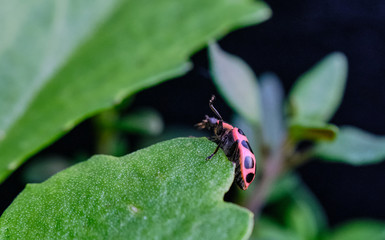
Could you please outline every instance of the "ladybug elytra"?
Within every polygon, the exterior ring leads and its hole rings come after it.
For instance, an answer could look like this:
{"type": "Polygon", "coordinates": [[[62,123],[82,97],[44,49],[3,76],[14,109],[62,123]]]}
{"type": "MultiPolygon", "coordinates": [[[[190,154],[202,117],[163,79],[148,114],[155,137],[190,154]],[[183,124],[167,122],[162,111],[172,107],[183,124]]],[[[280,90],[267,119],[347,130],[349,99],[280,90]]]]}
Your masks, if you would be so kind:
{"type": "Polygon", "coordinates": [[[210,108],[218,118],[206,116],[203,121],[195,125],[200,129],[206,129],[213,131],[214,135],[208,138],[218,145],[212,154],[205,159],[209,160],[214,156],[221,147],[228,159],[236,165],[235,172],[235,181],[241,189],[246,190],[255,177],[256,167],[256,160],[247,138],[242,130],[231,125],[223,121],[222,117],[212,104],[216,96],[213,95],[209,102],[209,106],[210,108]]]}

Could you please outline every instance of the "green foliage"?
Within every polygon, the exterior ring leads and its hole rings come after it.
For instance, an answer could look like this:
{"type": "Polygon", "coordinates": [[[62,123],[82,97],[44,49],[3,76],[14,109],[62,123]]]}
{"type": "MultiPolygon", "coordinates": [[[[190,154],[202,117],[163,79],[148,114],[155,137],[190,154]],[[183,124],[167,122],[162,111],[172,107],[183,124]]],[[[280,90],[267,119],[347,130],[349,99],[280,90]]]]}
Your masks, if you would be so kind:
{"type": "Polygon", "coordinates": [[[371,220],[356,220],[351,222],[346,223],[339,227],[326,237],[325,236],[324,240],[381,240],[385,239],[385,223],[383,222],[371,220]]]}
{"type": "MultiPolygon", "coordinates": [[[[270,9],[263,3],[250,0],[233,1],[223,0],[181,2],[170,0],[145,0],[79,1],[53,2],[49,1],[29,2],[0,0],[0,26],[2,30],[0,52],[0,182],[29,157],[68,131],[85,118],[103,111],[94,122],[96,127],[96,147],[99,152],[116,153],[127,152],[127,144],[120,137],[120,131],[151,137],[147,142],[136,142],[138,146],[176,135],[192,135],[178,128],[168,130],[166,135],[158,136],[164,127],[160,114],[150,109],[143,109],[123,115],[116,111],[104,111],[120,103],[137,92],[184,73],[190,69],[188,57],[208,42],[239,26],[258,23],[270,17],[270,9]]],[[[234,168],[221,151],[210,161],[205,160],[217,145],[203,138],[180,138],[163,142],[119,158],[105,155],[99,155],[59,173],[40,184],[29,184],[0,218],[0,239],[247,239],[252,231],[252,213],[235,205],[223,202],[223,195],[229,189],[234,177],[234,168]]],[[[342,53],[332,53],[300,77],[294,85],[286,102],[287,117],[285,122],[282,106],[284,95],[278,77],[271,73],[261,75],[259,84],[251,68],[239,58],[222,50],[213,42],[209,48],[211,68],[215,83],[223,97],[238,114],[234,120],[247,134],[254,148],[257,160],[261,160],[263,172],[247,192],[238,195],[239,200],[246,202],[257,195],[257,217],[265,204],[273,207],[271,216],[262,216],[255,226],[251,239],[266,240],[326,240],[385,239],[385,223],[363,220],[349,223],[334,230],[329,230],[322,208],[312,194],[295,174],[281,176],[315,155],[329,160],[359,165],[380,162],[385,156],[385,138],[373,135],[352,127],[342,127],[339,133],[337,126],[327,123],[340,105],[347,78],[347,59],[342,53]],[[298,148],[298,143],[309,139],[312,143],[308,149],[298,148]]],[[[33,181],[40,181],[60,169],[67,167],[71,160],[52,157],[27,170],[26,177],[33,181]]]]}
{"type": "Polygon", "coordinates": [[[7,239],[155,239],[247,239],[251,233],[252,223],[252,213],[233,204],[223,202],[223,196],[232,183],[234,167],[221,151],[210,161],[205,160],[215,147],[214,143],[210,142],[205,138],[180,138],[163,142],[119,158],[103,155],[96,156],[85,162],[76,165],[57,174],[41,184],[29,184],[5,212],[0,219],[0,239],[7,239]]]}
{"type": "Polygon", "coordinates": [[[270,149],[275,150],[279,148],[281,144],[283,137],[285,133],[285,126],[283,114],[283,105],[284,95],[283,88],[279,79],[275,74],[271,73],[265,73],[260,76],[260,90],[262,109],[262,133],[264,142],[270,149]]]}
{"type": "Polygon", "coordinates": [[[293,118],[298,119],[306,119],[318,121],[329,121],[339,106],[342,99],[347,77],[347,61],[345,55],[341,53],[332,53],[322,60],[310,70],[299,77],[289,94],[289,107],[293,118]]]}
{"type": "Polygon", "coordinates": [[[337,138],[334,142],[328,143],[320,143],[315,150],[315,154],[320,157],[326,160],[331,161],[342,162],[354,165],[361,165],[368,164],[377,163],[381,161],[385,158],[385,137],[376,136],[364,131],[354,127],[348,126],[341,127],[341,128],[337,138]]]}
{"type": "Polygon", "coordinates": [[[236,1],[214,0],[210,1],[200,0],[183,2],[170,0],[151,0],[75,1],[50,1],[46,0],[29,2],[2,0],[0,28],[2,30],[0,52],[0,181],[21,165],[27,158],[62,135],[84,119],[121,102],[125,98],[143,89],[184,73],[190,68],[187,61],[188,57],[211,39],[222,36],[231,29],[241,25],[254,24],[266,19],[269,9],[265,4],[248,0],[236,1]]]}
{"type": "Polygon", "coordinates": [[[302,240],[304,239],[299,236],[293,232],[288,229],[286,229],[272,220],[271,220],[267,218],[262,218],[255,227],[251,237],[250,240],[302,240]]]}
{"type": "Polygon", "coordinates": [[[290,92],[287,105],[290,115],[289,130],[289,134],[293,139],[300,140],[332,140],[336,137],[337,127],[326,123],[333,115],[339,106],[342,99],[347,77],[347,61],[345,56],[341,53],[331,53],[298,79],[290,92]]]}
{"type": "Polygon", "coordinates": [[[267,202],[271,203],[275,203],[281,201],[283,201],[295,191],[295,189],[300,188],[302,187],[302,183],[300,178],[297,175],[293,174],[285,174],[276,180],[276,181],[270,192],[267,202]]]}
{"type": "Polygon", "coordinates": [[[257,126],[260,122],[260,105],[259,92],[256,77],[251,69],[244,61],[237,57],[221,50],[216,43],[210,44],[209,50],[211,62],[211,68],[214,80],[219,90],[232,108],[251,123],[257,126]]]}
{"type": "Polygon", "coordinates": [[[300,178],[293,174],[288,174],[278,180],[271,192],[269,199],[270,208],[275,209],[276,212],[273,213],[274,219],[270,217],[267,214],[262,217],[255,226],[251,239],[260,240],[312,240],[319,239],[319,236],[325,231],[327,226],[326,219],[322,208],[311,192],[307,188],[303,183],[300,178]]]}
{"type": "MultiPolygon", "coordinates": [[[[326,217],[321,206],[311,192],[297,175],[292,173],[283,176],[277,180],[273,187],[268,200],[268,204],[278,210],[274,215],[282,222],[280,228],[286,228],[285,232],[289,233],[298,239],[315,240],[325,231],[327,226],[326,217]]],[[[277,223],[275,227],[279,227],[277,223]]]]}
{"type": "Polygon", "coordinates": [[[307,190],[303,184],[299,184],[297,188],[290,193],[292,200],[285,210],[285,226],[286,226],[303,239],[310,240],[314,240],[318,238],[319,234],[323,232],[326,228],[326,218],[322,208],[311,192],[307,190]]]}
{"type": "Polygon", "coordinates": [[[118,123],[116,127],[124,131],[137,134],[148,135],[156,135],[160,134],[163,130],[163,123],[161,115],[156,111],[152,109],[146,108],[142,108],[144,109],[139,109],[132,112],[122,118],[118,123]]]}
{"type": "Polygon", "coordinates": [[[314,141],[321,140],[331,141],[334,140],[338,132],[338,127],[332,124],[328,124],[323,122],[317,121],[305,120],[300,121],[293,121],[289,123],[289,134],[292,139],[299,140],[310,140],[314,141]]]}
{"type": "Polygon", "coordinates": [[[336,125],[327,123],[340,105],[345,87],[347,75],[347,59],[342,53],[333,53],[329,55],[300,77],[294,85],[289,95],[286,106],[287,113],[285,126],[282,110],[283,91],[277,76],[270,73],[262,75],[260,84],[254,83],[256,79],[251,69],[241,59],[223,52],[218,46],[212,45],[210,50],[211,54],[212,67],[218,89],[238,114],[234,120],[239,126],[245,127],[248,137],[257,144],[253,146],[261,156],[262,173],[257,186],[249,186],[252,192],[241,193],[239,199],[243,202],[249,203],[248,207],[255,210],[257,214],[261,214],[261,205],[267,204],[270,211],[261,217],[255,226],[251,239],[260,240],[315,240],[322,239],[329,240],[384,239],[385,229],[384,224],[372,221],[362,221],[346,225],[334,231],[328,228],[325,214],[321,206],[315,198],[298,177],[293,174],[281,176],[316,155],[331,161],[339,161],[357,165],[375,163],[385,159],[385,137],[376,136],[352,127],[342,127],[340,132],[336,125]],[[248,125],[246,121],[252,123],[250,115],[244,114],[246,105],[250,113],[258,113],[258,120],[262,128],[262,140],[258,128],[255,124],[248,125]],[[258,99],[261,98],[261,109],[259,105],[259,100],[254,102],[255,106],[248,103],[252,94],[258,99]],[[305,140],[311,142],[310,146],[298,147],[298,143],[305,140]],[[252,201],[254,196],[258,201],[252,201]]]}
{"type": "MultiPolygon", "coordinates": [[[[283,122],[281,102],[283,98],[282,88],[279,83],[278,77],[271,73],[262,75],[260,87],[256,82],[256,78],[248,65],[239,58],[224,52],[216,45],[210,45],[212,67],[216,84],[227,101],[234,103],[230,105],[243,117],[251,122],[250,119],[258,120],[262,125],[263,140],[255,141],[254,148],[259,149],[261,144],[267,144],[270,150],[278,149],[284,138],[286,132],[290,139],[299,142],[305,140],[316,142],[314,154],[329,161],[339,161],[357,165],[375,163],[385,159],[385,142],[384,137],[378,137],[351,127],[344,127],[339,134],[338,127],[327,122],[333,115],[339,106],[342,99],[347,77],[347,59],[342,53],[331,53],[299,78],[290,92],[287,103],[288,117],[287,115],[287,130],[283,122]],[[261,109],[259,102],[261,97],[261,109]]],[[[253,139],[258,139],[259,128],[254,125],[247,136],[253,139]]],[[[238,117],[236,122],[242,122],[238,117]]]]}

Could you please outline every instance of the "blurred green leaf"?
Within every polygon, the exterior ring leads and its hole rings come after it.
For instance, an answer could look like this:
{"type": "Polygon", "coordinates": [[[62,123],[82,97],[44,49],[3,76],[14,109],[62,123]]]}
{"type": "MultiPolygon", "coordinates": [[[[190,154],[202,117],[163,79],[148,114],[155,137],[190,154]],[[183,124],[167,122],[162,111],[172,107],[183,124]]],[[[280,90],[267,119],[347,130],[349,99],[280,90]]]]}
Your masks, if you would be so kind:
{"type": "Polygon", "coordinates": [[[207,162],[206,158],[216,146],[205,138],[179,138],[157,144],[147,148],[119,158],[103,155],[99,155],[63,171],[41,184],[30,184],[15,200],[0,218],[0,239],[200,239],[248,239],[252,229],[252,213],[238,206],[223,201],[223,195],[229,189],[234,177],[234,167],[227,159],[223,152],[219,152],[213,159],[207,162]]]}
{"type": "Polygon", "coordinates": [[[342,99],[347,77],[348,64],[345,55],[339,52],[330,54],[308,71],[301,76],[294,85],[289,96],[289,106],[293,119],[305,119],[319,121],[328,121],[332,117],[339,106],[342,99]]]}
{"type": "Polygon", "coordinates": [[[141,109],[135,110],[131,112],[119,120],[118,127],[120,129],[132,133],[140,134],[145,135],[157,135],[162,132],[164,127],[162,117],[158,112],[153,109],[147,108],[143,108],[141,109]]]}
{"type": "Polygon", "coordinates": [[[214,81],[219,91],[231,107],[239,114],[252,124],[256,126],[260,123],[260,99],[258,86],[256,77],[251,68],[242,60],[238,57],[230,54],[222,50],[216,43],[212,43],[209,48],[211,68],[214,81]]]}
{"type": "Polygon", "coordinates": [[[308,140],[317,141],[321,140],[326,141],[331,141],[335,139],[338,134],[338,127],[332,124],[328,124],[323,122],[316,121],[302,120],[301,121],[297,120],[298,121],[291,121],[289,124],[289,136],[293,139],[298,141],[301,140],[308,140]]]}
{"type": "Polygon", "coordinates": [[[299,236],[295,233],[276,223],[266,218],[261,218],[255,226],[251,237],[250,240],[305,240],[299,236]]]}
{"type": "MultiPolygon", "coordinates": [[[[285,234],[288,234],[288,239],[296,238],[294,239],[309,240],[313,240],[318,239],[319,235],[327,229],[327,220],[323,209],[316,198],[308,188],[296,174],[292,173],[288,173],[277,180],[272,189],[268,199],[269,209],[274,209],[267,213],[274,217],[275,221],[281,223],[269,231],[272,237],[267,237],[265,238],[274,240],[274,231],[277,235],[276,239],[284,239],[285,234]]],[[[255,229],[259,229],[256,231],[264,231],[261,225],[257,225],[255,229]]],[[[266,239],[261,237],[260,239],[266,239]]]]}
{"type": "Polygon", "coordinates": [[[197,129],[190,125],[186,126],[187,125],[167,125],[160,135],[153,136],[145,135],[139,138],[137,142],[138,146],[141,148],[147,147],[156,143],[163,141],[169,140],[174,138],[190,136],[197,137],[209,136],[203,131],[197,131],[197,129]]]}
{"type": "Polygon", "coordinates": [[[360,165],[377,163],[385,159],[385,137],[373,135],[369,133],[354,127],[348,126],[344,126],[340,128],[338,136],[334,142],[328,143],[319,143],[315,150],[315,154],[320,157],[324,159],[329,161],[342,162],[354,165],[360,165]]]}
{"type": "Polygon", "coordinates": [[[372,220],[365,220],[357,220],[346,223],[339,227],[326,237],[325,240],[385,240],[385,223],[383,222],[372,220]]]}
{"type": "Polygon", "coordinates": [[[203,46],[208,41],[221,36],[238,26],[257,23],[267,19],[266,15],[270,10],[264,3],[246,0],[236,1],[212,0],[181,1],[165,0],[119,0],[53,1],[45,0],[24,2],[20,0],[8,1],[2,0],[0,11],[1,20],[0,51],[0,181],[21,165],[29,157],[71,129],[82,120],[88,117],[119,103],[127,97],[143,89],[184,73],[190,68],[187,60],[189,56],[203,46]]]}
{"type": "Polygon", "coordinates": [[[296,175],[292,173],[288,173],[276,180],[275,184],[273,185],[268,198],[268,203],[274,203],[280,201],[285,198],[286,198],[290,195],[297,189],[301,187],[302,187],[302,182],[300,178],[296,175]]]}
{"type": "Polygon", "coordinates": [[[280,81],[276,75],[272,73],[265,73],[260,76],[260,83],[262,114],[262,129],[263,139],[266,144],[274,151],[281,146],[285,132],[285,129],[283,117],[283,103],[284,93],[282,85],[280,81]]]}
{"type": "Polygon", "coordinates": [[[23,169],[23,174],[22,172],[23,178],[25,183],[39,183],[44,181],[53,175],[62,170],[69,167],[73,164],[70,160],[58,155],[46,155],[48,156],[39,157],[34,159],[26,165],[23,169]]]}
{"type": "Polygon", "coordinates": [[[310,240],[314,240],[326,229],[327,225],[326,217],[322,208],[318,201],[310,191],[304,184],[300,184],[295,190],[291,192],[292,202],[286,210],[285,217],[285,225],[303,239],[310,240]]]}

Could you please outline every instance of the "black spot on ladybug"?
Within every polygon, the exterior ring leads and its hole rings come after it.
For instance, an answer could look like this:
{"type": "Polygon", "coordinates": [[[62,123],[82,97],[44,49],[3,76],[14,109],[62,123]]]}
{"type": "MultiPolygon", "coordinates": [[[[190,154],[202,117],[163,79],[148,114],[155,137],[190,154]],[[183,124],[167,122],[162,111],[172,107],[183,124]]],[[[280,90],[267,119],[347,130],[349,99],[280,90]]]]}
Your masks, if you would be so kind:
{"type": "Polygon", "coordinates": [[[241,142],[241,143],[243,147],[244,147],[250,151],[252,154],[253,152],[248,142],[244,140],[241,142]]]}
{"type": "Polygon", "coordinates": [[[247,170],[248,169],[254,168],[254,163],[253,159],[249,156],[246,156],[244,160],[244,166],[247,170]]]}
{"type": "Polygon", "coordinates": [[[242,130],[238,128],[238,132],[242,135],[245,136],[245,134],[242,130]]]}
{"type": "Polygon", "coordinates": [[[254,176],[254,174],[253,173],[249,173],[246,177],[246,181],[249,183],[253,180],[254,176]]]}

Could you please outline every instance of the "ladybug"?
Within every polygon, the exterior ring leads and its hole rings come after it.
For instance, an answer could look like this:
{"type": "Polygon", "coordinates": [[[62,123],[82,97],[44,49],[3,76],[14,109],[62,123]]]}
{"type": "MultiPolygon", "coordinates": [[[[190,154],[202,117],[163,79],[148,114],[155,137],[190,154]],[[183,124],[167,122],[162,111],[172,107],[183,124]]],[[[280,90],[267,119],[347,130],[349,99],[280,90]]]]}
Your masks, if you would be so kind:
{"type": "Polygon", "coordinates": [[[217,146],[213,153],[206,158],[208,160],[214,156],[221,147],[228,159],[236,165],[235,172],[235,181],[241,189],[246,190],[250,184],[254,180],[256,169],[256,160],[247,138],[242,130],[224,122],[218,111],[217,111],[213,105],[213,101],[215,100],[214,94],[208,103],[210,108],[218,118],[206,116],[203,121],[195,125],[199,129],[206,129],[213,131],[214,135],[208,138],[217,144],[217,146]]]}

